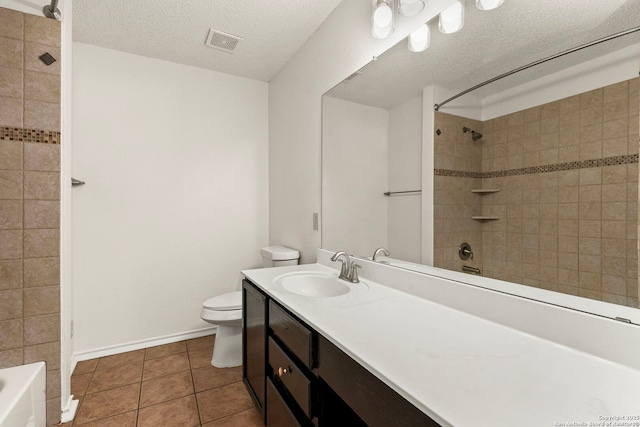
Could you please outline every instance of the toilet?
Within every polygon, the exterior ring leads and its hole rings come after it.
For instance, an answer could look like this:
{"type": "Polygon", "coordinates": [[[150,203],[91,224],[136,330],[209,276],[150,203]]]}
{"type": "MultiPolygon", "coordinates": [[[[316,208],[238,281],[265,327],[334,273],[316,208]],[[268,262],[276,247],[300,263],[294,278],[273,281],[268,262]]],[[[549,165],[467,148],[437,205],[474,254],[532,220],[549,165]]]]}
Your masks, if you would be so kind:
{"type": "MultiPolygon", "coordinates": [[[[236,291],[217,296],[204,301],[200,317],[207,322],[217,326],[216,335],[211,364],[216,367],[221,368],[238,366],[242,364],[242,291],[236,291]]],[[[299,258],[299,251],[281,246],[271,246],[260,249],[263,261],[263,267],[273,267],[297,265],[299,258]]]]}

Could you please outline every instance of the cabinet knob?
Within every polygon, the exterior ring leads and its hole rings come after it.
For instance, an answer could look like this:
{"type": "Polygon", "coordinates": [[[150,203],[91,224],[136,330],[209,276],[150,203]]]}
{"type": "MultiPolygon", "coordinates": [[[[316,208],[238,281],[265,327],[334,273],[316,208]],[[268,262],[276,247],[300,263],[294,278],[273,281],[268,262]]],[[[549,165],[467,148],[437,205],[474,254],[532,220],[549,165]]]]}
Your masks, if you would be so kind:
{"type": "Polygon", "coordinates": [[[280,377],[287,373],[291,373],[292,371],[291,367],[283,368],[284,367],[279,367],[278,370],[278,376],[280,376],[280,377]]]}

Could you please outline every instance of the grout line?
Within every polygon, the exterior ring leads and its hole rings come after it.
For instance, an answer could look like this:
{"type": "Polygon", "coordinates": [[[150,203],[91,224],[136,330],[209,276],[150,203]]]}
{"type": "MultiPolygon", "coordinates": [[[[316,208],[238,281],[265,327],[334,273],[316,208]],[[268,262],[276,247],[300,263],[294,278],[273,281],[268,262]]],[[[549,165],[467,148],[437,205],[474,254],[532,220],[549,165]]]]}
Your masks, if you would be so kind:
{"type": "Polygon", "coordinates": [[[185,345],[187,349],[187,354],[190,372],[191,379],[191,383],[193,388],[193,394],[195,401],[197,414],[200,425],[202,425],[202,418],[200,414],[200,410],[196,391],[195,382],[193,375],[193,369],[191,361],[191,356],[187,342],[185,340],[185,345]]]}
{"type": "Polygon", "coordinates": [[[142,385],[144,378],[144,371],[146,360],[147,349],[145,347],[142,360],[142,370],[140,376],[140,382],[138,399],[135,419],[136,417],[136,423],[135,425],[137,426],[139,422],[140,412],[140,407],[142,395],[142,385]]]}
{"type": "Polygon", "coordinates": [[[91,378],[90,378],[81,400],[80,400],[75,416],[73,420],[72,426],[76,426],[75,425],[85,400],[94,375],[99,362],[99,358],[97,363],[95,367],[94,368],[90,373],[91,373],[91,378]]]}

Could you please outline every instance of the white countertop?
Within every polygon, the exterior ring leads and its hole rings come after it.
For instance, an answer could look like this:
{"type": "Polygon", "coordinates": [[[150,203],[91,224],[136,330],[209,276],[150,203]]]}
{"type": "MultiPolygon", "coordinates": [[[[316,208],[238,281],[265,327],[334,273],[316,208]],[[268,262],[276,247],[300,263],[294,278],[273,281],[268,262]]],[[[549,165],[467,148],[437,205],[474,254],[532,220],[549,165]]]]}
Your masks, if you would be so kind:
{"type": "MultiPolygon", "coordinates": [[[[605,417],[637,416],[638,418],[617,421],[640,426],[640,371],[517,330],[371,281],[361,276],[362,284],[349,284],[353,291],[344,295],[330,298],[315,298],[296,295],[274,285],[274,279],[281,274],[297,271],[336,271],[321,264],[246,270],[242,274],[336,345],[401,395],[443,426],[558,426],[562,423],[579,423],[573,425],[604,425],[605,417]]],[[[425,280],[448,280],[425,276],[425,280]]],[[[451,281],[447,286],[461,286],[451,281]]]]}

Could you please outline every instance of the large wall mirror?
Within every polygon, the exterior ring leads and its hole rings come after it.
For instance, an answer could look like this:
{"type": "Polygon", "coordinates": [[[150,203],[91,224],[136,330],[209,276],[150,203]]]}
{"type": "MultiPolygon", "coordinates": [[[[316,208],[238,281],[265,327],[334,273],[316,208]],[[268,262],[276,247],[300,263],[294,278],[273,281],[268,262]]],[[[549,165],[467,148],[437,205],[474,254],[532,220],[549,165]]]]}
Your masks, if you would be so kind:
{"type": "Polygon", "coordinates": [[[640,0],[613,0],[607,1],[507,0],[494,11],[479,11],[472,0],[465,0],[465,22],[462,31],[446,35],[437,30],[437,19],[431,22],[431,46],[422,53],[409,52],[405,39],[323,95],[322,156],[322,248],[343,251],[369,258],[377,247],[387,247],[399,267],[430,265],[460,272],[464,266],[482,276],[519,284],[522,289],[535,288],[638,308],[638,158],[640,35],[638,31],[564,55],[481,87],[434,111],[433,105],[474,86],[525,65],[640,25],[640,0]],[[474,256],[462,261],[458,251],[462,242],[469,243],[474,256]]]}

